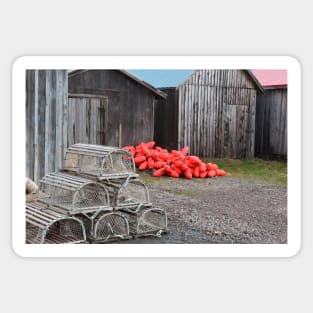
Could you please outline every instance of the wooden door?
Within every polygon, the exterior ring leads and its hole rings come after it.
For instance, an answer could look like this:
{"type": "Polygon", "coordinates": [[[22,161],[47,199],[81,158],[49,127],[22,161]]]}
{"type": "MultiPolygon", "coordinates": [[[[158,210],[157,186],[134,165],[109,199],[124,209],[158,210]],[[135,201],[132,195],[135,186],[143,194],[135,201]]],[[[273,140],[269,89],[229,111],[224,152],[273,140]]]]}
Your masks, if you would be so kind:
{"type": "Polygon", "coordinates": [[[68,146],[69,146],[75,143],[79,143],[96,144],[105,145],[109,139],[108,136],[108,97],[88,95],[70,95],[68,106],[68,146]]]}

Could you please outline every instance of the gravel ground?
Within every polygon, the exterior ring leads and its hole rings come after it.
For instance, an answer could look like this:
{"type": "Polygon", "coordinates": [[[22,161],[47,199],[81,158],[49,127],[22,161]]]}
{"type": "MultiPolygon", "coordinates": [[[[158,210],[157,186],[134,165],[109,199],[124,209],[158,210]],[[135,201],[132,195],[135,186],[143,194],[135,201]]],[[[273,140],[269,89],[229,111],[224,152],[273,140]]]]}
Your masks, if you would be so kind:
{"type": "Polygon", "coordinates": [[[150,191],[150,196],[154,206],[162,207],[166,209],[168,216],[168,224],[169,232],[159,239],[151,237],[142,238],[122,242],[130,244],[153,243],[157,244],[188,243],[211,243],[228,244],[232,243],[245,244],[256,243],[260,244],[273,243],[287,243],[287,187],[264,182],[226,177],[220,177],[211,179],[178,179],[166,178],[149,182],[147,185],[150,191]]]}

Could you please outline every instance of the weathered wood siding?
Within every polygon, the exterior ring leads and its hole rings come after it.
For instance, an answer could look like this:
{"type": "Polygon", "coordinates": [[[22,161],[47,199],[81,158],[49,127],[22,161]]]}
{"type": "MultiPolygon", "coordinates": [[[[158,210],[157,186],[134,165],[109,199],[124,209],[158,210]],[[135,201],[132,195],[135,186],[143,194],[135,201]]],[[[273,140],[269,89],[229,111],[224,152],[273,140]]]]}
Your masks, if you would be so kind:
{"type": "Polygon", "coordinates": [[[108,108],[108,101],[107,97],[89,96],[84,95],[75,97],[71,96],[69,97],[68,110],[68,128],[67,141],[69,146],[75,143],[104,144],[106,140],[106,133],[108,125],[108,118],[107,114],[108,108]]]}
{"type": "Polygon", "coordinates": [[[67,70],[27,70],[26,73],[26,176],[38,183],[41,178],[46,174],[62,167],[64,156],[64,152],[67,146],[67,74],[67,70]]]}
{"type": "MultiPolygon", "coordinates": [[[[154,139],[154,109],[155,95],[150,91],[118,71],[114,70],[87,70],[69,76],[69,94],[92,95],[98,95],[106,97],[108,102],[106,116],[108,123],[103,133],[103,137],[97,140],[97,143],[101,143],[106,145],[117,146],[134,145],[144,141],[149,141],[154,139]]],[[[76,123],[76,132],[78,127],[85,127],[81,123],[76,123]]]]}
{"type": "Polygon", "coordinates": [[[255,146],[255,152],[258,157],[274,157],[287,158],[287,88],[280,88],[278,89],[270,89],[265,91],[264,94],[257,95],[256,114],[256,123],[255,146]]]}
{"type": "Polygon", "coordinates": [[[254,156],[255,119],[256,107],[256,85],[249,75],[246,70],[198,70],[182,84],[178,88],[178,104],[179,110],[178,117],[178,148],[185,146],[190,146],[190,153],[205,157],[249,158],[254,156]]]}
{"type": "Polygon", "coordinates": [[[167,94],[167,98],[163,99],[157,100],[155,110],[155,114],[154,118],[155,120],[154,139],[157,145],[171,149],[177,149],[178,139],[178,94],[175,87],[173,88],[160,88],[160,90],[167,94]]]}

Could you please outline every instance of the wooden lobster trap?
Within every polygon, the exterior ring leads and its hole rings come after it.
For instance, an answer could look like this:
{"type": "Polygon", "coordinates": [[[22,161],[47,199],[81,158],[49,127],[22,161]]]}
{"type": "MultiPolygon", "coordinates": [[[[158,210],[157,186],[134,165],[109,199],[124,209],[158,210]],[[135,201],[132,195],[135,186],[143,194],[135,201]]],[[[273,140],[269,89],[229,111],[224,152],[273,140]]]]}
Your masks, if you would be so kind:
{"type": "Polygon", "coordinates": [[[129,208],[121,210],[126,217],[128,221],[130,234],[135,238],[147,236],[152,236],[161,237],[162,234],[167,233],[168,229],[167,228],[167,216],[166,212],[163,208],[153,207],[140,207],[136,209],[131,209],[129,208]]]}
{"type": "Polygon", "coordinates": [[[133,156],[127,151],[119,148],[106,146],[85,144],[78,143],[71,146],[67,149],[64,164],[63,170],[78,174],[81,176],[94,177],[99,180],[106,179],[137,177],[133,156]]]}
{"type": "Polygon", "coordinates": [[[33,244],[73,244],[86,243],[86,232],[84,224],[78,218],[66,216],[59,213],[48,208],[49,207],[41,203],[35,202],[34,203],[26,205],[26,243],[33,244]]]}
{"type": "Polygon", "coordinates": [[[41,192],[37,200],[44,203],[56,210],[64,214],[72,215],[80,213],[94,212],[99,210],[104,211],[111,211],[113,210],[110,204],[109,194],[105,185],[82,177],[69,175],[60,172],[56,173],[51,173],[43,177],[40,183],[41,192]]]}
{"type": "Polygon", "coordinates": [[[143,206],[148,207],[152,206],[150,199],[149,191],[145,183],[138,179],[129,179],[125,180],[105,180],[101,181],[106,185],[109,193],[111,206],[116,210],[127,208],[135,210],[143,206]]]}
{"type": "Polygon", "coordinates": [[[129,226],[127,218],[122,214],[118,212],[110,212],[98,211],[93,214],[91,213],[84,213],[77,216],[84,224],[86,228],[87,237],[90,243],[103,243],[121,240],[131,239],[129,232],[129,226]]]}

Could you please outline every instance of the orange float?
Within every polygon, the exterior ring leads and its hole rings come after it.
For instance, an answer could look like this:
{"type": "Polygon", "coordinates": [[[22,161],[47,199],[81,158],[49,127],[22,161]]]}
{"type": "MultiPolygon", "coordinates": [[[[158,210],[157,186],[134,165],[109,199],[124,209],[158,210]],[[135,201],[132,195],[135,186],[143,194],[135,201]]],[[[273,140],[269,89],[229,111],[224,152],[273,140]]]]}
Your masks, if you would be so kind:
{"type": "Polygon", "coordinates": [[[198,156],[188,155],[189,149],[188,147],[184,147],[180,150],[171,150],[171,152],[156,145],[155,141],[151,141],[146,143],[142,142],[135,147],[130,145],[123,148],[128,151],[133,155],[135,163],[139,170],[145,170],[147,169],[152,170],[152,175],[158,177],[158,176],[167,175],[174,178],[184,177],[188,179],[197,178],[204,178],[208,177],[210,178],[218,176],[226,176],[227,174],[225,170],[219,169],[217,164],[211,163],[205,164],[198,156]]]}

